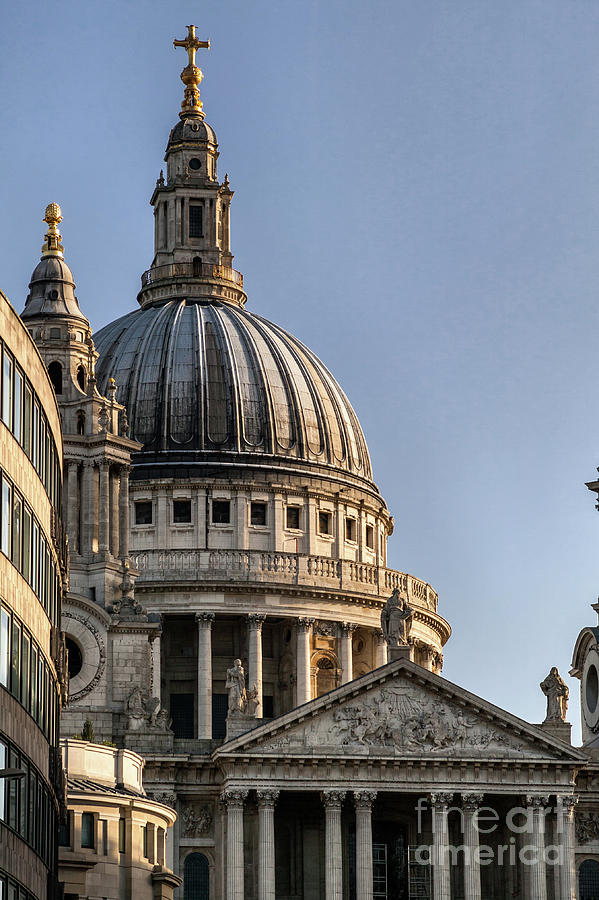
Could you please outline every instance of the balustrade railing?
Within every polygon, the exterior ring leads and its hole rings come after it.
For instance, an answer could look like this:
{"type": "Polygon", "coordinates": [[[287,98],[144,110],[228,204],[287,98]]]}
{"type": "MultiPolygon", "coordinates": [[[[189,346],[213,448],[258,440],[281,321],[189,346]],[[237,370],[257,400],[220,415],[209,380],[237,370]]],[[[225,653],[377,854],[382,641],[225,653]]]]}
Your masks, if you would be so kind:
{"type": "Polygon", "coordinates": [[[133,566],[140,571],[140,583],[178,579],[186,582],[193,581],[225,580],[289,584],[318,587],[385,598],[396,589],[414,605],[436,611],[438,596],[430,585],[411,575],[386,568],[350,560],[271,551],[245,551],[221,549],[201,550],[174,550],[146,550],[131,554],[133,566]]]}
{"type": "Polygon", "coordinates": [[[243,276],[241,272],[229,267],[196,261],[197,262],[186,262],[172,263],[151,268],[143,273],[141,277],[142,288],[148,287],[155,282],[174,277],[206,277],[219,278],[233,283],[243,289],[243,276]]]}

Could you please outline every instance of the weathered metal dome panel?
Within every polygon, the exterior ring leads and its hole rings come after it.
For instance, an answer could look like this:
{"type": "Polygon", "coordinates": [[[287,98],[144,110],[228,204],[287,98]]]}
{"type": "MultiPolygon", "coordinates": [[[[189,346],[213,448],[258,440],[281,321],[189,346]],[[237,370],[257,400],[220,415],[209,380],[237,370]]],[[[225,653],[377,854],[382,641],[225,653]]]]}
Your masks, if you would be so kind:
{"type": "Polygon", "coordinates": [[[97,371],[99,389],[105,392],[110,376],[117,380],[119,400],[127,406],[132,438],[143,443],[145,453],[193,451],[197,454],[264,454],[286,460],[333,467],[372,480],[371,465],[365,440],[356,416],[345,394],[325,366],[309,349],[278,326],[235,305],[174,300],[125,315],[96,333],[96,345],[100,355],[97,371]]]}

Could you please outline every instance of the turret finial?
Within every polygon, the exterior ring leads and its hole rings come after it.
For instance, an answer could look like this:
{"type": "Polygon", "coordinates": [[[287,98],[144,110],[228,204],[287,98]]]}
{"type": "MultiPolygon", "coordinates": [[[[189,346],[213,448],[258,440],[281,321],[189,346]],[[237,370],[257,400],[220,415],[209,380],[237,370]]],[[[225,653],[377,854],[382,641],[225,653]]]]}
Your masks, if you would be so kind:
{"type": "Polygon", "coordinates": [[[64,253],[64,248],[61,241],[61,236],[57,226],[62,220],[62,215],[60,206],[56,203],[50,203],[45,210],[45,216],[43,220],[49,225],[42,248],[42,257],[53,256],[58,256],[62,258],[64,253]]]}
{"type": "Polygon", "coordinates": [[[181,105],[180,117],[184,118],[189,115],[199,116],[203,119],[205,115],[202,109],[203,105],[200,99],[199,85],[203,79],[203,73],[195,63],[195,55],[198,49],[210,49],[210,41],[201,41],[196,38],[195,25],[187,26],[188,34],[186,40],[173,40],[173,47],[182,47],[187,50],[189,60],[188,64],[182,71],[180,76],[185,86],[184,99],[181,105]]]}

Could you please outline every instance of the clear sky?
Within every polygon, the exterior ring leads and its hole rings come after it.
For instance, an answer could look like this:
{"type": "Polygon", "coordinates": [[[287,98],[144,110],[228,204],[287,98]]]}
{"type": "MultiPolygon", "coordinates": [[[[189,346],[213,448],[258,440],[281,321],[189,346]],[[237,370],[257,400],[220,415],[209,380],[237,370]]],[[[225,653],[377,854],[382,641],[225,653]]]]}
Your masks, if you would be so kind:
{"type": "Polygon", "coordinates": [[[578,682],[566,677],[578,629],[597,620],[589,606],[599,591],[599,517],[584,482],[593,479],[599,460],[599,422],[596,409],[599,263],[599,4],[594,0],[260,0],[28,2],[19,6],[2,0],[0,38],[2,215],[0,219],[0,286],[20,311],[41,246],[43,209],[52,200],[63,206],[62,232],[80,303],[96,329],[135,306],[140,274],[151,263],[153,230],[149,200],[182,96],[179,74],[187,57],[171,45],[192,21],[213,49],[201,52],[204,109],[220,140],[220,177],[228,170],[235,195],[232,212],[233,264],[245,274],[249,308],[281,324],[308,344],[328,365],[350,397],[367,435],[377,480],[397,523],[390,545],[390,565],[429,581],[440,593],[439,609],[455,629],[445,654],[444,675],[531,722],[543,720],[545,701],[537,685],[555,663],[572,687],[571,721],[578,721],[578,682]]]}

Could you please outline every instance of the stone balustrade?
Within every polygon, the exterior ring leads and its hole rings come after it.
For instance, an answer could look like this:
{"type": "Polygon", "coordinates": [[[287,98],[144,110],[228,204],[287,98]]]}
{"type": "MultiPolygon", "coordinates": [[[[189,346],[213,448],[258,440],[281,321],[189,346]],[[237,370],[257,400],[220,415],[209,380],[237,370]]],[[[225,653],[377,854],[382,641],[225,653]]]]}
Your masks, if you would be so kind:
{"type": "Polygon", "coordinates": [[[225,581],[304,586],[343,591],[349,593],[365,594],[385,600],[395,588],[412,605],[436,612],[438,595],[429,584],[411,575],[384,567],[326,557],[280,552],[225,550],[141,550],[132,554],[132,564],[140,573],[139,584],[177,579],[186,582],[198,580],[221,583],[225,581]]]}

